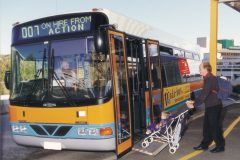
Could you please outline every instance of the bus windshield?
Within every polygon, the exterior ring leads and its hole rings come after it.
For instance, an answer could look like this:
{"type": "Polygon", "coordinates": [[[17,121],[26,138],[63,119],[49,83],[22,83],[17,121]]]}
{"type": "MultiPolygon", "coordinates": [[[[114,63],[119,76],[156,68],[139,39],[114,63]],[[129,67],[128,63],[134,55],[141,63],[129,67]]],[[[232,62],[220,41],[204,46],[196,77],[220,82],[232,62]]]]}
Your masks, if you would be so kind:
{"type": "Polygon", "coordinates": [[[104,98],[111,94],[111,79],[109,57],[107,54],[95,52],[93,38],[91,37],[86,37],[84,38],[52,41],[47,45],[42,44],[22,45],[13,47],[13,78],[13,91],[11,96],[11,100],[39,101],[43,103],[46,102],[58,103],[63,102],[75,102],[71,104],[80,105],[86,104],[83,102],[95,102],[92,100],[96,100],[104,98]]]}

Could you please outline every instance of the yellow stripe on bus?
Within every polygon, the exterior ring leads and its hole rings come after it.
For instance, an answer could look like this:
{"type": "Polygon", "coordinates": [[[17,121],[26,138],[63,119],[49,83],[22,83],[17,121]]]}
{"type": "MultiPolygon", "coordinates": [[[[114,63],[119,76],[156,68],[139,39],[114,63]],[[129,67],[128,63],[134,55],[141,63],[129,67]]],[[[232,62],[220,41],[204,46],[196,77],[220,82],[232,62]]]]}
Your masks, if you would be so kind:
{"type": "Polygon", "coordinates": [[[185,100],[190,98],[190,83],[186,83],[184,84],[178,85],[164,88],[163,91],[164,104],[162,105],[164,105],[164,109],[165,109],[174,105],[185,100]]]}
{"type": "Polygon", "coordinates": [[[79,123],[86,124],[100,124],[113,123],[114,121],[114,112],[113,101],[111,98],[111,100],[103,104],[89,106],[77,107],[69,107],[49,108],[31,107],[13,106],[9,105],[10,118],[10,122],[17,122],[38,123],[50,123],[71,124],[79,123]],[[82,116],[78,117],[77,114],[80,111],[85,112],[87,116],[82,116]]]}

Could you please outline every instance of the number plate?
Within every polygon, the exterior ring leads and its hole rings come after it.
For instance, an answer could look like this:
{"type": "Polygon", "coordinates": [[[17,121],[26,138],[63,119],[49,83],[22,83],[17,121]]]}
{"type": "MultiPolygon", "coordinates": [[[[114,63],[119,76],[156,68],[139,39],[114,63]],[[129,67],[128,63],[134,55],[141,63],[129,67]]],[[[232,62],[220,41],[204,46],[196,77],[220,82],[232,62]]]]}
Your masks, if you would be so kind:
{"type": "Polygon", "coordinates": [[[57,150],[61,150],[62,148],[62,147],[61,143],[57,142],[44,142],[44,149],[48,149],[57,150]]]}

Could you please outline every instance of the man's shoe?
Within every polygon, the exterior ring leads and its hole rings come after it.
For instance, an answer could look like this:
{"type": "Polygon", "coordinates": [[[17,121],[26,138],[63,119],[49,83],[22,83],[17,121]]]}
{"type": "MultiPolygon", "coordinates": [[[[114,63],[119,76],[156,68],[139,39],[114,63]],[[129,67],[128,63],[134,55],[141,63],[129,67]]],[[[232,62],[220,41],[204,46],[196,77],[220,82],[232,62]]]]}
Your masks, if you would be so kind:
{"type": "Polygon", "coordinates": [[[207,150],[208,148],[208,147],[200,145],[192,148],[195,150],[207,150]]]}
{"type": "Polygon", "coordinates": [[[209,151],[212,153],[217,153],[222,152],[226,149],[223,147],[216,147],[213,149],[209,151]]]}

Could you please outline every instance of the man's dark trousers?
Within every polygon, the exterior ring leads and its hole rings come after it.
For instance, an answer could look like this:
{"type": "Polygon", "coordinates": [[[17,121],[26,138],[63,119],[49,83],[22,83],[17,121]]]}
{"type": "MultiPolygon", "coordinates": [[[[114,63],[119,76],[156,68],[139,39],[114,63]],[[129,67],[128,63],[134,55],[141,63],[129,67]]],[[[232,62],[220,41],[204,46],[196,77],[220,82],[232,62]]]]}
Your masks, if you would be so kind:
{"type": "Polygon", "coordinates": [[[203,139],[201,143],[202,146],[207,147],[211,144],[212,140],[213,141],[216,143],[216,147],[225,147],[225,141],[223,136],[222,121],[221,112],[222,114],[222,105],[217,105],[219,106],[207,107],[205,110],[204,122],[203,127],[203,139]]]}

